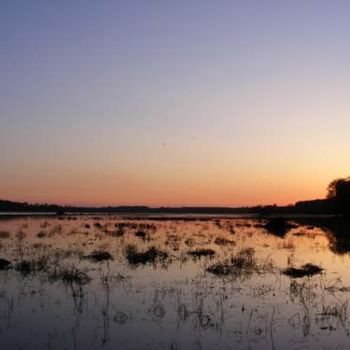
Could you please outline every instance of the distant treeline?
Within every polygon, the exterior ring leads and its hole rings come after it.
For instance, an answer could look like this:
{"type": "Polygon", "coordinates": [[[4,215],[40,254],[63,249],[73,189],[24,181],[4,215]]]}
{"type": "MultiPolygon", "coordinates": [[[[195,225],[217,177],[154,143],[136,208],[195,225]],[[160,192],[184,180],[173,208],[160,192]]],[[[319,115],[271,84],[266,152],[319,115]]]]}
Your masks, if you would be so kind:
{"type": "Polygon", "coordinates": [[[327,198],[307,201],[299,201],[293,205],[283,206],[272,205],[264,206],[242,207],[233,208],[227,207],[161,207],[153,208],[145,206],[123,206],[91,207],[63,206],[51,204],[38,204],[22,203],[5,200],[0,200],[0,212],[21,212],[54,213],[58,214],[69,213],[124,213],[147,214],[243,214],[258,214],[262,215],[277,214],[309,214],[318,215],[337,214],[345,216],[350,216],[350,177],[333,180],[328,187],[328,193],[327,198]]]}
{"type": "Polygon", "coordinates": [[[323,214],[329,214],[333,213],[333,209],[329,200],[320,200],[299,202],[294,205],[286,206],[271,205],[267,206],[239,207],[235,208],[225,207],[159,207],[155,208],[143,206],[88,207],[63,206],[51,204],[38,204],[22,203],[4,200],[0,200],[0,212],[25,212],[48,213],[124,213],[147,214],[231,214],[287,214],[292,213],[323,214]]]}

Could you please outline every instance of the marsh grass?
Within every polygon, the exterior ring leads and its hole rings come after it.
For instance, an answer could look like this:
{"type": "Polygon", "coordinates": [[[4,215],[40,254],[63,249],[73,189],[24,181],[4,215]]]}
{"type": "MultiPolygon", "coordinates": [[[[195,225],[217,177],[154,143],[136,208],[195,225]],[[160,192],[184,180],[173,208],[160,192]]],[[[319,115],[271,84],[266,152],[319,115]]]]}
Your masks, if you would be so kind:
{"type": "Polygon", "coordinates": [[[301,278],[306,276],[310,277],[321,273],[325,270],[316,265],[310,264],[312,263],[307,263],[299,268],[291,267],[285,268],[287,269],[282,270],[282,273],[287,276],[294,278],[301,278]]]}
{"type": "Polygon", "coordinates": [[[322,305],[322,310],[320,314],[322,316],[331,316],[339,318],[343,322],[346,320],[347,316],[347,311],[348,305],[347,301],[343,303],[338,303],[331,305],[322,305]]]}
{"type": "Polygon", "coordinates": [[[63,264],[56,255],[43,255],[36,259],[31,259],[23,260],[19,262],[14,265],[14,270],[21,274],[23,278],[30,277],[40,276],[48,281],[61,281],[67,284],[73,284],[84,285],[90,281],[90,277],[84,272],[73,265],[63,264]]]}
{"type": "Polygon", "coordinates": [[[0,239],[8,239],[10,236],[10,232],[6,231],[0,231],[0,239]]]}
{"type": "Polygon", "coordinates": [[[131,265],[137,265],[154,264],[158,261],[163,262],[168,258],[168,254],[167,253],[160,250],[159,250],[153,246],[146,251],[144,252],[138,252],[135,246],[133,245],[128,245],[125,250],[127,262],[131,265]]]}
{"type": "Polygon", "coordinates": [[[148,239],[148,236],[146,232],[142,230],[138,230],[135,232],[135,236],[139,238],[144,240],[148,239]]]}
{"type": "Polygon", "coordinates": [[[47,232],[42,230],[38,232],[36,236],[38,237],[36,238],[43,238],[47,237],[47,232]]]}
{"type": "Polygon", "coordinates": [[[75,284],[80,285],[84,285],[90,282],[91,278],[84,272],[74,266],[68,266],[61,266],[59,267],[57,266],[52,269],[49,270],[47,275],[49,280],[52,281],[61,281],[65,283],[70,285],[75,284]]]}
{"type": "Polygon", "coordinates": [[[83,257],[93,262],[100,262],[109,260],[113,260],[113,258],[111,254],[109,252],[105,251],[94,251],[89,254],[83,257]]]}
{"type": "Polygon", "coordinates": [[[259,270],[258,267],[257,262],[254,256],[255,252],[253,248],[248,248],[242,250],[235,256],[230,259],[223,262],[219,262],[205,269],[209,272],[217,276],[236,276],[236,277],[245,275],[249,275],[259,270]]]}
{"type": "Polygon", "coordinates": [[[338,329],[339,323],[346,331],[349,336],[349,330],[346,330],[346,323],[348,316],[348,302],[346,301],[342,303],[338,302],[326,305],[324,303],[321,308],[321,312],[316,315],[316,323],[320,325],[320,329],[330,331],[338,329]]]}
{"type": "Polygon", "coordinates": [[[224,237],[217,237],[214,241],[215,244],[221,246],[231,245],[235,246],[236,244],[235,242],[228,239],[224,237]]]}
{"type": "Polygon", "coordinates": [[[216,253],[215,251],[211,249],[207,249],[203,248],[204,249],[199,249],[193,250],[188,252],[188,255],[192,256],[195,259],[199,259],[202,257],[208,257],[213,258],[216,253]]]}

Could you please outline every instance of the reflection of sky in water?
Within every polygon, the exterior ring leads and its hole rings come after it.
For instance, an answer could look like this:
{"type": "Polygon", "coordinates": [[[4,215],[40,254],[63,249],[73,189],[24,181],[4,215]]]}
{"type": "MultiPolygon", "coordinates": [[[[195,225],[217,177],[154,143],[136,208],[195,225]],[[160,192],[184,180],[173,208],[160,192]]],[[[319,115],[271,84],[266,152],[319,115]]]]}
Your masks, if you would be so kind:
{"type": "Polygon", "coordinates": [[[320,229],[300,226],[289,231],[283,239],[269,234],[261,226],[259,220],[222,219],[195,221],[158,221],[126,220],[110,217],[99,218],[83,217],[75,220],[47,218],[0,220],[0,233],[9,232],[11,237],[0,239],[0,257],[8,259],[15,263],[24,259],[36,259],[46,254],[52,257],[59,252],[57,264],[61,266],[76,266],[91,277],[92,281],[84,286],[65,284],[61,281],[48,281],[44,273],[23,277],[14,270],[0,271],[0,346],[5,349],[19,348],[78,349],[115,348],[132,349],[232,349],[308,348],[347,345],[350,322],[347,318],[347,303],[350,293],[346,288],[350,286],[350,277],[348,273],[349,256],[336,254],[329,249],[329,235],[320,229]],[[205,271],[208,266],[227,260],[249,246],[254,248],[257,264],[266,268],[233,278],[216,277],[205,271]],[[133,243],[140,252],[153,245],[169,254],[167,263],[132,267],[125,260],[125,247],[133,243]],[[291,279],[282,274],[281,270],[289,265],[300,266],[306,263],[312,263],[324,267],[325,273],[311,278],[291,279]],[[115,260],[95,264],[82,257],[95,250],[108,250],[115,260]],[[197,248],[210,248],[216,251],[216,257],[194,260],[186,253],[197,248]],[[145,229],[148,238],[140,239],[134,234],[141,223],[156,225],[145,229]],[[122,237],[114,237],[115,223],[129,222],[122,237]],[[219,245],[214,242],[217,237],[228,239],[229,243],[219,245]],[[93,225],[97,222],[102,223],[102,229],[93,225]]]}

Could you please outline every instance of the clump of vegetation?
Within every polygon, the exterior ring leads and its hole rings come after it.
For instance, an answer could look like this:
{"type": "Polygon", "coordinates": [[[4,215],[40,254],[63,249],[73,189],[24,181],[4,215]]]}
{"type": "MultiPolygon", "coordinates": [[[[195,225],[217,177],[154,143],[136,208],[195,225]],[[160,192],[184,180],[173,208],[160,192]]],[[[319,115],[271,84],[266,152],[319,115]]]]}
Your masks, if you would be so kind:
{"type": "Polygon", "coordinates": [[[242,250],[238,253],[236,257],[232,258],[231,262],[234,267],[241,269],[251,269],[255,267],[256,267],[256,260],[254,256],[255,252],[254,248],[247,248],[242,250]]]}
{"type": "Polygon", "coordinates": [[[320,268],[319,266],[309,263],[299,267],[301,268],[289,267],[287,268],[282,271],[283,274],[293,278],[301,278],[307,276],[311,277],[317,274],[319,274],[325,269],[320,268]]]}
{"type": "Polygon", "coordinates": [[[289,230],[296,227],[296,225],[289,223],[286,219],[279,217],[278,218],[274,218],[270,219],[268,223],[264,226],[265,229],[275,236],[284,237],[289,230]]]}
{"type": "Polygon", "coordinates": [[[50,280],[54,281],[58,281],[60,280],[65,283],[71,285],[77,284],[78,285],[84,285],[90,282],[91,278],[84,272],[73,266],[69,266],[71,267],[59,267],[53,270],[51,270],[48,276],[50,280]]]}
{"type": "Polygon", "coordinates": [[[230,261],[220,262],[213,265],[207,268],[207,271],[215,275],[220,276],[239,276],[244,275],[251,274],[255,271],[258,271],[258,266],[256,260],[254,256],[255,252],[253,248],[242,249],[235,257],[233,257],[230,261]]]}
{"type": "Polygon", "coordinates": [[[31,274],[48,271],[49,269],[49,257],[45,255],[44,255],[39,258],[40,259],[34,260],[36,259],[30,260],[23,260],[15,264],[14,268],[16,268],[14,269],[23,275],[21,276],[27,276],[31,274]]]}
{"type": "Polygon", "coordinates": [[[335,318],[344,328],[348,317],[348,302],[346,301],[343,303],[336,303],[328,305],[322,305],[322,309],[320,313],[316,315],[316,321],[324,325],[320,327],[320,328],[324,330],[332,330],[336,329],[330,324],[330,320],[331,318],[335,318]]]}
{"type": "Polygon", "coordinates": [[[98,229],[102,229],[103,227],[103,225],[99,222],[95,222],[94,225],[94,227],[98,229]]]}
{"type": "Polygon", "coordinates": [[[34,266],[31,262],[24,260],[15,265],[15,270],[19,272],[24,276],[26,276],[34,271],[34,266]]]}
{"type": "Polygon", "coordinates": [[[113,258],[111,254],[109,252],[105,251],[93,251],[93,252],[86,256],[84,258],[89,260],[93,262],[99,262],[108,260],[112,260],[113,258]]]}
{"type": "Polygon", "coordinates": [[[44,231],[40,231],[37,233],[37,237],[39,238],[43,238],[47,236],[47,233],[44,231]]]}
{"type": "Polygon", "coordinates": [[[237,232],[235,232],[235,227],[233,223],[231,222],[226,222],[225,225],[225,229],[232,235],[233,235],[237,232]]]}
{"type": "Polygon", "coordinates": [[[116,237],[123,237],[125,233],[125,230],[123,228],[119,227],[120,228],[116,228],[118,229],[110,233],[111,236],[116,237]]]}
{"type": "Polygon", "coordinates": [[[220,246],[224,246],[229,244],[231,245],[235,245],[235,242],[227,239],[223,237],[217,237],[214,241],[214,243],[220,246]]]}
{"type": "Polygon", "coordinates": [[[115,224],[115,227],[121,229],[137,229],[137,227],[138,227],[136,223],[124,222],[120,222],[115,224]]]}
{"type": "Polygon", "coordinates": [[[333,294],[337,292],[350,292],[350,287],[348,286],[343,286],[338,279],[336,282],[330,285],[325,287],[325,290],[333,294]]]}
{"type": "Polygon", "coordinates": [[[18,272],[24,277],[34,275],[38,275],[47,279],[50,281],[61,281],[67,284],[72,284],[83,285],[87,283],[91,280],[89,276],[84,272],[80,270],[74,266],[66,266],[59,264],[57,258],[49,255],[42,255],[37,259],[27,260],[23,260],[14,265],[14,269],[18,272]]]}
{"type": "Polygon", "coordinates": [[[139,224],[139,226],[140,231],[141,230],[148,231],[156,231],[157,227],[155,224],[151,223],[143,223],[139,224]]]}
{"type": "Polygon", "coordinates": [[[63,228],[62,230],[62,225],[58,224],[59,225],[55,225],[51,230],[52,231],[50,231],[48,236],[53,237],[51,236],[58,235],[62,234],[63,228]]]}
{"type": "Polygon", "coordinates": [[[295,249],[295,245],[293,241],[291,240],[286,240],[288,241],[283,241],[281,245],[282,248],[285,249],[291,250],[295,249]]]}
{"type": "Polygon", "coordinates": [[[11,267],[11,262],[5,259],[0,258],[0,270],[5,270],[11,267]]]}
{"type": "Polygon", "coordinates": [[[348,306],[347,302],[345,302],[341,304],[330,305],[324,306],[326,305],[322,305],[322,310],[321,315],[326,316],[333,316],[341,318],[343,320],[344,320],[348,317],[346,317],[347,313],[347,306],[348,306]]]}
{"type": "Polygon", "coordinates": [[[185,240],[185,244],[189,247],[193,247],[194,243],[193,239],[191,238],[189,238],[185,240]]]}
{"type": "Polygon", "coordinates": [[[108,230],[104,230],[106,231],[104,232],[110,236],[115,237],[123,237],[126,232],[125,228],[120,222],[119,224],[115,224],[115,229],[108,230]]]}
{"type": "Polygon", "coordinates": [[[0,231],[0,239],[6,239],[10,237],[10,233],[6,231],[0,231]]]}
{"type": "Polygon", "coordinates": [[[214,250],[210,249],[195,249],[197,250],[189,251],[188,254],[190,255],[194,258],[198,259],[202,257],[212,257],[217,253],[214,250]]]}
{"type": "Polygon", "coordinates": [[[146,232],[142,230],[139,230],[135,232],[135,236],[142,239],[146,239],[147,237],[147,236],[146,232]]]}
{"type": "Polygon", "coordinates": [[[129,263],[129,264],[133,265],[148,264],[146,263],[152,264],[156,263],[158,261],[163,261],[167,259],[169,255],[165,252],[159,250],[154,247],[149,248],[147,251],[143,252],[138,252],[135,246],[129,244],[126,248],[126,258],[129,263]]]}
{"type": "Polygon", "coordinates": [[[117,230],[112,234],[112,235],[116,237],[120,237],[124,235],[126,232],[131,230],[135,231],[135,236],[142,239],[147,239],[149,234],[156,231],[156,225],[150,223],[146,223],[124,222],[118,222],[114,225],[117,230]]]}
{"type": "Polygon", "coordinates": [[[20,230],[20,232],[19,230],[16,234],[16,237],[18,241],[23,241],[26,236],[26,233],[20,230]]]}
{"type": "Polygon", "coordinates": [[[230,275],[235,274],[235,270],[233,266],[229,263],[217,263],[207,268],[207,271],[215,275],[220,276],[226,276],[230,275]]]}

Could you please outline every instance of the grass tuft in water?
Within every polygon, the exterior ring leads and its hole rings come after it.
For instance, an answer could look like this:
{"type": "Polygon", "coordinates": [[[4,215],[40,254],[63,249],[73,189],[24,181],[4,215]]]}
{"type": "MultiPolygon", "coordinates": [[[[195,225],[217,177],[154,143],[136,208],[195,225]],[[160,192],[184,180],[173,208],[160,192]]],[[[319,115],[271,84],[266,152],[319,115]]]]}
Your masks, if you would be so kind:
{"type": "Polygon", "coordinates": [[[158,261],[163,261],[167,259],[169,255],[165,252],[159,250],[154,247],[149,248],[147,251],[143,252],[138,252],[135,246],[133,245],[128,245],[125,250],[126,254],[126,258],[129,264],[133,265],[148,264],[146,263],[152,264],[156,263],[158,261]]]}
{"type": "Polygon", "coordinates": [[[283,270],[282,273],[287,276],[294,278],[301,278],[307,276],[311,277],[317,274],[320,274],[323,270],[323,269],[316,265],[314,265],[310,263],[308,263],[299,268],[291,267],[289,267],[283,270]]]}

